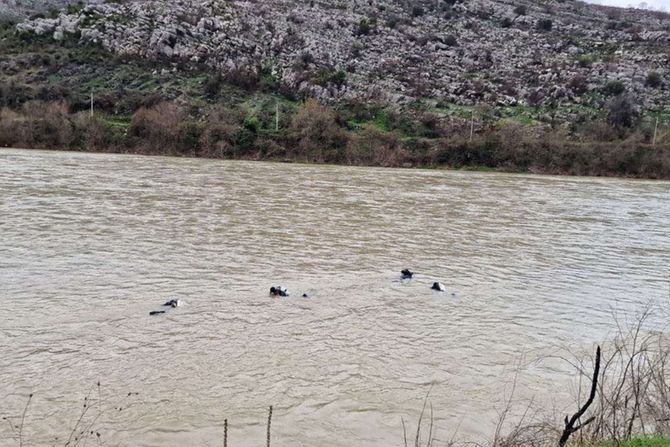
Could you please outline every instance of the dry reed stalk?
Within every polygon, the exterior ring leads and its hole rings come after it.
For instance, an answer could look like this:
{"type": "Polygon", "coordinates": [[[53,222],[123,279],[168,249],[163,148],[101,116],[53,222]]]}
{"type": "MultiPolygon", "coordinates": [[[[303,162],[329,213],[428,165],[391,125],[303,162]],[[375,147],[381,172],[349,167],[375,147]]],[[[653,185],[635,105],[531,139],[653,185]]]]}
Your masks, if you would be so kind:
{"type": "Polygon", "coordinates": [[[270,405],[269,409],[267,425],[266,443],[266,447],[270,447],[271,441],[271,424],[273,411],[273,407],[271,406],[270,405]]]}
{"type": "Polygon", "coordinates": [[[223,447],[227,447],[228,428],[228,420],[226,419],[224,419],[224,432],[223,447]]]}
{"type": "Polygon", "coordinates": [[[27,412],[33,396],[32,392],[29,396],[29,397],[21,417],[21,422],[19,430],[19,443],[20,447],[24,446],[23,445],[23,439],[22,437],[25,419],[27,412]]]}

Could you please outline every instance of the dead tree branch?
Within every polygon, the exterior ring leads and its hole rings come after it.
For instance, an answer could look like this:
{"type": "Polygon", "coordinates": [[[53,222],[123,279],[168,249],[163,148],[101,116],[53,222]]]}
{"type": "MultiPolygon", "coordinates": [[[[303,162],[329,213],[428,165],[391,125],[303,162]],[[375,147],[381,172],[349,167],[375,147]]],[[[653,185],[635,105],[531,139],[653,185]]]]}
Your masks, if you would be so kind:
{"type": "Polygon", "coordinates": [[[585,403],[571,418],[565,417],[565,427],[558,444],[559,447],[564,447],[572,434],[580,430],[587,425],[595,420],[595,417],[591,417],[582,423],[575,425],[585,413],[594,400],[596,395],[598,378],[600,370],[601,349],[598,345],[596,352],[595,366],[592,381],[591,391],[588,399],[585,403]]]}

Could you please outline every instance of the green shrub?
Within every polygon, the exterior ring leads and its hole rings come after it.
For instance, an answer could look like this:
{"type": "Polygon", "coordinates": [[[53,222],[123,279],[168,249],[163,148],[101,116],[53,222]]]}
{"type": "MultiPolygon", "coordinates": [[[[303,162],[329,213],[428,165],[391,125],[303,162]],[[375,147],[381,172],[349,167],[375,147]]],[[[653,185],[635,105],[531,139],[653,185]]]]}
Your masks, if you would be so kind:
{"type": "Polygon", "coordinates": [[[335,70],[331,68],[322,68],[315,73],[312,77],[312,82],[317,85],[323,86],[324,87],[328,85],[334,85],[340,87],[346,84],[347,76],[346,71],[342,70],[335,70]]]}
{"type": "Polygon", "coordinates": [[[607,82],[603,89],[605,94],[611,96],[615,96],[620,95],[624,93],[626,89],[624,83],[619,80],[613,80],[607,82]]]}
{"type": "Polygon", "coordinates": [[[217,73],[216,75],[208,77],[204,85],[204,93],[206,97],[212,98],[216,97],[219,93],[223,82],[223,78],[221,74],[217,73]]]}
{"type": "Polygon", "coordinates": [[[300,56],[301,63],[305,66],[312,64],[316,61],[313,55],[308,51],[304,51],[300,56]]]}
{"type": "Polygon", "coordinates": [[[449,34],[444,39],[444,44],[451,47],[459,45],[458,44],[456,36],[449,34]]]}
{"type": "Polygon", "coordinates": [[[581,55],[576,58],[577,63],[580,67],[585,68],[591,67],[595,60],[595,57],[592,55],[581,55]]]}
{"type": "Polygon", "coordinates": [[[525,16],[527,13],[527,7],[524,5],[519,5],[514,8],[514,13],[518,16],[525,16]]]}
{"type": "MultiPolygon", "coordinates": [[[[235,155],[234,148],[238,141],[241,140],[240,134],[243,128],[240,124],[240,117],[237,113],[237,111],[218,106],[209,113],[205,120],[199,143],[200,147],[200,155],[210,157],[224,158],[235,155]]],[[[247,134],[247,136],[251,134],[248,129],[244,129],[247,134]]]]}
{"type": "Polygon", "coordinates": [[[371,21],[365,18],[364,18],[359,21],[359,22],[356,29],[355,28],[354,35],[356,36],[360,36],[369,35],[372,31],[373,27],[371,21]]]}
{"type": "Polygon", "coordinates": [[[659,436],[653,436],[651,437],[637,438],[627,441],[622,441],[618,442],[610,441],[598,443],[593,445],[592,447],[666,447],[670,446],[670,438],[659,436]]]}
{"type": "Polygon", "coordinates": [[[397,25],[399,20],[397,16],[393,15],[392,15],[387,19],[386,24],[387,27],[392,29],[396,28],[397,25]]]}
{"type": "Polygon", "coordinates": [[[273,91],[279,88],[280,81],[279,80],[273,71],[271,67],[267,66],[263,66],[260,70],[258,75],[260,88],[264,91],[273,91]]]}
{"type": "Polygon", "coordinates": [[[654,72],[652,71],[647,74],[646,80],[645,84],[650,87],[655,88],[659,87],[663,84],[661,76],[658,72],[654,72]]]}
{"type": "Polygon", "coordinates": [[[10,18],[0,17],[0,32],[7,31],[13,31],[15,26],[16,26],[16,21],[10,18]]]}
{"type": "Polygon", "coordinates": [[[571,78],[568,84],[569,88],[575,93],[579,95],[585,93],[588,89],[588,83],[586,77],[582,75],[578,74],[571,78]]]}
{"type": "Polygon", "coordinates": [[[111,138],[111,129],[105,121],[97,115],[92,116],[87,112],[81,112],[73,116],[74,141],[72,142],[75,146],[84,150],[100,150],[109,149],[111,138]]]}
{"type": "Polygon", "coordinates": [[[540,31],[542,31],[547,32],[552,30],[553,26],[553,21],[550,19],[539,19],[536,24],[536,28],[540,31]]]}
{"type": "Polygon", "coordinates": [[[232,85],[248,90],[253,90],[257,88],[260,82],[260,77],[258,72],[252,68],[246,67],[236,67],[228,72],[225,76],[225,80],[232,85]]]}
{"type": "Polygon", "coordinates": [[[607,106],[608,114],[608,119],[611,125],[620,128],[631,128],[639,116],[639,114],[631,100],[626,94],[620,94],[608,102],[607,106]]]}
{"type": "Polygon", "coordinates": [[[245,129],[251,132],[256,133],[258,132],[261,126],[260,124],[260,120],[255,116],[249,116],[244,120],[243,125],[244,129],[245,129]]]}

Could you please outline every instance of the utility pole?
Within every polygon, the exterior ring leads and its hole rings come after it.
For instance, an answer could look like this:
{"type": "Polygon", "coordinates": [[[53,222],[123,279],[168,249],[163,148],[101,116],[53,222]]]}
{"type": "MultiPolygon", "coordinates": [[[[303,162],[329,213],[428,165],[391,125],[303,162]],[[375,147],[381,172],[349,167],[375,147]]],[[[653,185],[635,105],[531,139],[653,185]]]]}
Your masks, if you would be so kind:
{"type": "Polygon", "coordinates": [[[279,105],[277,101],[276,105],[276,109],[275,124],[275,131],[278,131],[279,129],[279,105]]]}
{"type": "Polygon", "coordinates": [[[469,141],[471,142],[473,138],[474,126],[474,110],[472,111],[471,120],[470,132],[469,141]]]}
{"type": "Polygon", "coordinates": [[[658,125],[659,121],[659,117],[656,117],[655,127],[653,136],[652,145],[653,146],[655,146],[657,135],[658,125]]]}

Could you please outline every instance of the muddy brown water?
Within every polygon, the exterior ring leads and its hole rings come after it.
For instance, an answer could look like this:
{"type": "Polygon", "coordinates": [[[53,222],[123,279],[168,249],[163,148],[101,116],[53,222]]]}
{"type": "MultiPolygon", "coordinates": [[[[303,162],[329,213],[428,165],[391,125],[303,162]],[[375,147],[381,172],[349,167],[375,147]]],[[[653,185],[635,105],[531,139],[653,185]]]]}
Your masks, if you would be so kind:
{"type": "MultiPolygon", "coordinates": [[[[273,446],[400,445],[402,416],[413,427],[430,384],[437,436],[446,440],[458,427],[458,435],[482,441],[490,431],[517,369],[519,399],[534,398],[562,408],[575,392],[574,376],[567,365],[546,358],[564,346],[586,346],[610,336],[615,328],[612,313],[629,316],[648,302],[661,303],[669,300],[670,220],[670,182],[439,171],[340,167],[20,150],[0,150],[0,416],[20,416],[29,393],[35,392],[22,433],[26,445],[63,444],[82,409],[82,400],[88,392],[102,414],[94,424],[108,446],[221,445],[224,418],[229,419],[229,446],[248,446],[264,443],[267,406],[274,405],[273,446]],[[158,317],[147,315],[169,298],[179,298],[185,305],[158,317]],[[293,294],[287,299],[272,299],[267,294],[271,285],[285,285],[293,294]],[[399,271],[406,266],[418,273],[408,284],[397,281],[399,271]],[[431,292],[432,281],[444,282],[448,293],[431,292]]],[[[0,444],[11,445],[16,438],[4,422],[0,427],[0,444]]]]}

